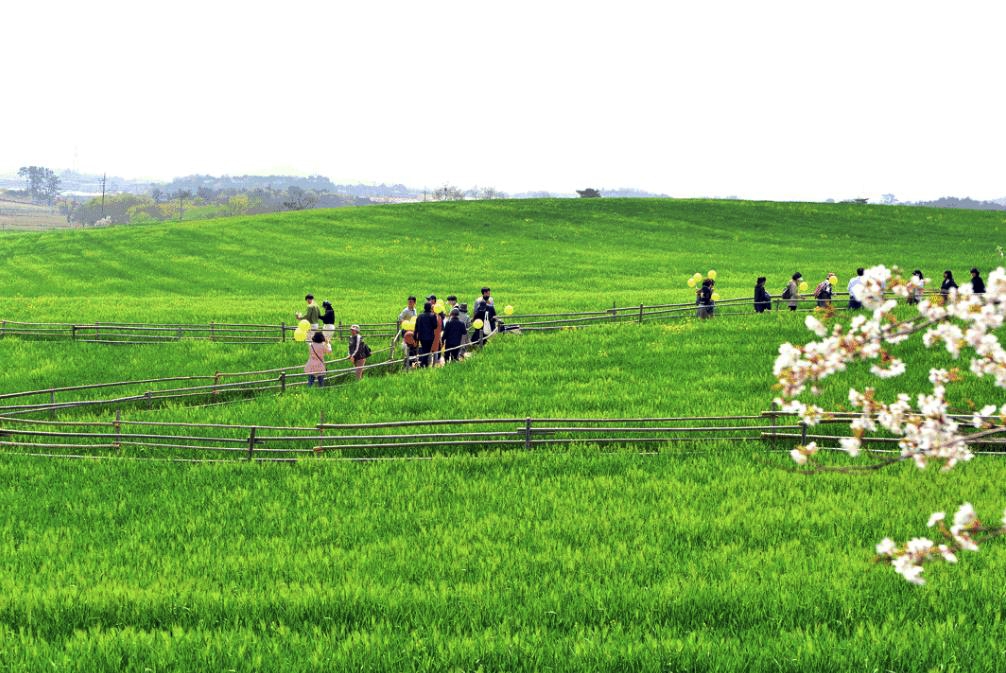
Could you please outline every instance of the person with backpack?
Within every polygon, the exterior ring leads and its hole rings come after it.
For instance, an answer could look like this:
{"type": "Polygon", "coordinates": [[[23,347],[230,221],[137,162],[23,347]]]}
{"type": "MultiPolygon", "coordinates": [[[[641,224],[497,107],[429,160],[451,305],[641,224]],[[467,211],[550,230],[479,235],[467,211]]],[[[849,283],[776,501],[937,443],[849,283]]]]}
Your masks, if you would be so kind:
{"type": "Polygon", "coordinates": [[[861,295],[862,291],[863,277],[865,270],[862,266],[856,269],[856,275],[850,280],[847,286],[848,294],[848,310],[857,310],[862,308],[861,295]]]}
{"type": "Polygon", "coordinates": [[[443,335],[445,350],[444,358],[446,362],[459,360],[461,355],[463,340],[467,335],[467,329],[465,324],[460,317],[460,310],[456,307],[451,310],[450,316],[444,326],[443,335]]]}
{"type": "Polygon", "coordinates": [[[359,325],[353,324],[350,328],[350,336],[348,346],[348,359],[353,362],[356,372],[357,381],[362,379],[363,371],[367,358],[371,355],[371,350],[361,337],[359,325]]]}
{"type": "Polygon", "coordinates": [[[325,357],[331,350],[331,346],[326,341],[323,334],[319,331],[315,331],[308,344],[309,355],[304,370],[307,375],[307,386],[311,387],[317,382],[318,387],[323,387],[326,373],[326,368],[325,357]]]}
{"type": "Polygon", "coordinates": [[[423,313],[417,317],[415,333],[419,343],[419,367],[429,367],[432,354],[434,342],[438,331],[438,320],[432,309],[432,303],[426,302],[423,307],[423,313]]]}
{"type": "Polygon", "coordinates": [[[824,280],[818,284],[814,291],[814,297],[816,298],[818,307],[823,308],[828,307],[831,302],[833,292],[833,288],[830,279],[834,274],[830,273],[826,275],[824,280]]]}
{"type": "Polygon", "coordinates": [[[980,275],[979,269],[975,268],[970,269],[971,277],[972,292],[975,294],[984,294],[986,290],[984,282],[980,275]]]}
{"type": "Polygon", "coordinates": [[[781,298],[788,301],[789,311],[797,311],[798,304],[801,299],[799,292],[799,283],[801,282],[802,276],[801,272],[797,272],[792,275],[791,280],[787,285],[782,294],[781,298]]]}
{"type": "Polygon", "coordinates": [[[771,295],[767,291],[765,287],[766,277],[758,277],[756,280],[756,285],[754,289],[754,308],[755,312],[760,313],[771,310],[771,295]]]}

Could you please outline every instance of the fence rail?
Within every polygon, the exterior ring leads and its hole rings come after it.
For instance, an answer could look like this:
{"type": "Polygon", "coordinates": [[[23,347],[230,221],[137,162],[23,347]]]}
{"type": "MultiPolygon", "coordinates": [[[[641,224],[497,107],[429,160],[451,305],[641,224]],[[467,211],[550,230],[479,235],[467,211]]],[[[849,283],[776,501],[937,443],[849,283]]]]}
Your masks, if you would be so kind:
{"type": "MultiPolygon", "coordinates": [[[[296,327],[292,324],[216,323],[200,324],[177,323],[173,324],[113,322],[75,323],[55,323],[0,320],[0,337],[11,336],[33,339],[69,340],[93,343],[116,344],[151,344],[193,340],[203,340],[226,344],[268,344],[291,340],[296,327]]],[[[624,305],[607,309],[561,313],[533,313],[499,317],[508,325],[531,331],[542,331],[626,322],[641,323],[695,317],[695,302],[624,305]]],[[[753,300],[749,296],[716,301],[717,316],[749,315],[753,300]]],[[[398,332],[397,322],[359,323],[362,337],[373,339],[392,339],[398,332]]],[[[814,310],[817,301],[811,296],[802,296],[796,300],[771,299],[774,310],[784,310],[790,301],[795,302],[801,311],[814,310]]],[[[349,325],[340,321],[335,326],[335,336],[341,340],[349,337],[349,325]]],[[[834,294],[833,305],[841,310],[840,302],[849,293],[834,294]]],[[[889,297],[902,301],[901,297],[890,293],[889,297]]],[[[939,292],[927,292],[927,296],[937,296],[939,292]]]]}
{"type": "MultiPolygon", "coordinates": [[[[659,452],[663,447],[683,443],[749,443],[760,449],[787,450],[791,446],[812,441],[840,440],[852,433],[812,433],[791,414],[772,410],[755,415],[687,416],[632,418],[535,418],[531,417],[409,420],[368,423],[326,423],[323,418],[313,426],[240,425],[122,419],[120,412],[108,421],[62,421],[0,416],[0,453],[65,458],[119,458],[216,462],[223,460],[270,462],[295,462],[306,459],[330,459],[360,461],[427,458],[448,453],[616,446],[659,452]]],[[[984,437],[972,443],[984,454],[1005,455],[1006,440],[984,437]]],[[[900,440],[892,437],[865,438],[868,450],[880,453],[898,451],[890,445],[900,440]]],[[[853,414],[834,414],[829,425],[849,425],[853,414]]]]}
{"type": "MultiPolygon", "coordinates": [[[[123,420],[120,413],[110,421],[59,421],[0,416],[0,446],[8,453],[70,457],[122,457],[196,460],[226,457],[248,461],[294,461],[309,458],[329,458],[351,460],[428,457],[449,451],[526,450],[582,445],[587,446],[618,445],[655,449],[668,443],[723,441],[762,442],[757,431],[766,428],[764,416],[724,416],[645,418],[502,418],[413,420],[373,423],[319,423],[313,426],[232,425],[123,420]]],[[[799,425],[776,425],[776,430],[794,430],[799,425]]]]}

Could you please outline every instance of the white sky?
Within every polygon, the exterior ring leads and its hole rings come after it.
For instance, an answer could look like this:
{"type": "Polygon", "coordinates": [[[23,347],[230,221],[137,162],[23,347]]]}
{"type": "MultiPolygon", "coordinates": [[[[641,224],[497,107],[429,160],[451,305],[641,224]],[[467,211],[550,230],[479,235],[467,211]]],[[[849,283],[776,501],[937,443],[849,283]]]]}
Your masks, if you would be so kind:
{"type": "Polygon", "coordinates": [[[4,3],[0,47],[5,83],[0,101],[0,173],[29,164],[159,180],[187,174],[322,174],[336,182],[401,183],[416,187],[488,185],[506,191],[633,187],[680,196],[727,196],[776,199],[837,199],[893,193],[902,201],[946,196],[1006,197],[1006,138],[1002,123],[1006,98],[1006,1],[955,2],[722,0],[581,2],[371,2],[67,1],[4,3]]]}

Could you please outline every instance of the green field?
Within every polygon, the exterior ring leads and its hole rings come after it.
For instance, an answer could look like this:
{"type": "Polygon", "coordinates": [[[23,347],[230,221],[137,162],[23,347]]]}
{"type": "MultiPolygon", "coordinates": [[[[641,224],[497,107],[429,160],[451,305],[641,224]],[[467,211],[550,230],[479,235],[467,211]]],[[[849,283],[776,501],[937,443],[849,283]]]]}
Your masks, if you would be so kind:
{"type": "MultiPolygon", "coordinates": [[[[924,534],[928,513],[969,501],[991,517],[1002,511],[1006,462],[982,457],[945,475],[904,466],[867,475],[804,476],[784,470],[786,458],[752,442],[664,446],[654,456],[625,447],[579,445],[535,452],[447,451],[431,459],[358,464],[318,459],[290,465],[220,464],[183,465],[137,460],[66,461],[2,454],[0,465],[4,519],[0,609],[0,668],[7,670],[473,670],[698,670],[831,671],[1000,670],[1006,550],[993,544],[953,566],[927,569],[928,586],[915,588],[870,560],[875,541],[924,534]]],[[[715,267],[722,297],[749,296],[756,276],[767,275],[774,294],[797,269],[813,284],[831,270],[845,282],[855,266],[887,263],[939,273],[1002,264],[995,247],[1006,241],[1006,218],[997,213],[844,205],[602,199],[589,201],[519,201],[376,207],[110,229],[0,235],[0,319],[37,321],[290,322],[306,291],[331,299],[342,322],[393,320],[408,294],[456,294],[470,303],[483,283],[520,314],[691,300],[686,277],[715,267]]],[[[784,312],[501,337],[467,362],[439,370],[367,377],[358,384],[269,396],[213,407],[182,405],[122,411],[128,418],[225,423],[294,425],[407,419],[546,416],[606,417],[757,413],[771,404],[771,365],[780,341],[807,339],[801,316],[784,312]]],[[[295,365],[304,361],[303,344],[228,345],[204,342],[122,347],[0,338],[0,393],[62,385],[295,365]]],[[[869,380],[855,370],[837,380],[822,405],[837,409],[848,387],[869,380]]],[[[878,388],[886,392],[924,386],[928,364],[878,388]]],[[[955,391],[959,404],[996,393],[985,383],[955,391]]],[[[111,410],[61,412],[61,417],[107,420],[111,410]]]]}

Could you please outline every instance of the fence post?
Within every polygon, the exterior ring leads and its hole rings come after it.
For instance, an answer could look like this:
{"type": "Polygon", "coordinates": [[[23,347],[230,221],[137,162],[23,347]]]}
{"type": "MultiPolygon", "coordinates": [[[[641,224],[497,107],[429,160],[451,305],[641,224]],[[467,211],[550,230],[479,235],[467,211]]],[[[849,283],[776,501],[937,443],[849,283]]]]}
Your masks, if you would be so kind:
{"type": "Polygon", "coordinates": [[[6,327],[6,320],[0,320],[0,337],[4,336],[5,331],[6,327]]]}
{"type": "Polygon", "coordinates": [[[286,342],[286,323],[282,321],[281,326],[281,342],[286,342]]]}
{"type": "Polygon", "coordinates": [[[248,443],[248,453],[247,460],[251,461],[253,457],[254,447],[256,440],[256,426],[251,426],[248,443]]]}
{"type": "Polygon", "coordinates": [[[612,320],[613,322],[617,321],[617,302],[613,301],[612,314],[612,320]]]}
{"type": "Polygon", "coordinates": [[[279,380],[281,389],[281,393],[285,393],[286,387],[286,373],[284,370],[279,376],[279,380]]]}
{"type": "Polygon", "coordinates": [[[76,342],[76,334],[77,326],[75,325],[71,325],[71,339],[76,342]]]}
{"type": "Polygon", "coordinates": [[[215,386],[219,385],[221,373],[217,370],[214,375],[214,380],[212,389],[211,394],[215,396],[219,393],[215,386]]]}
{"type": "Polygon", "coordinates": [[[804,446],[806,445],[807,435],[807,425],[805,421],[801,421],[801,445],[804,446]]]}
{"type": "Polygon", "coordinates": [[[215,331],[215,324],[212,320],[210,323],[210,335],[209,339],[211,342],[214,341],[215,331]]]}
{"type": "Polygon", "coordinates": [[[777,449],[777,438],[776,436],[777,432],[776,428],[777,420],[777,414],[776,414],[778,407],[777,403],[773,401],[771,405],[771,426],[772,440],[771,445],[773,450],[777,449]]]}
{"type": "Polygon", "coordinates": [[[324,442],[324,429],[320,426],[324,425],[325,419],[325,414],[323,409],[319,416],[319,432],[318,445],[315,449],[315,453],[321,453],[321,447],[324,442]]]}
{"type": "Polygon", "coordinates": [[[117,449],[121,450],[121,411],[117,409],[115,415],[114,427],[115,431],[116,440],[115,444],[117,449]]]}
{"type": "Polygon", "coordinates": [[[341,318],[338,322],[338,338],[341,342],[342,336],[342,325],[341,318]]]}
{"type": "Polygon", "coordinates": [[[644,309],[644,305],[640,303],[639,310],[639,322],[641,325],[643,321],[644,309]]]}
{"type": "Polygon", "coordinates": [[[148,409],[153,407],[152,406],[152,392],[148,391],[144,393],[144,396],[147,402],[147,405],[148,409]]]}
{"type": "Polygon", "coordinates": [[[525,438],[525,449],[529,451],[532,447],[532,438],[531,433],[532,419],[528,416],[525,421],[525,426],[524,430],[525,438]]]}

